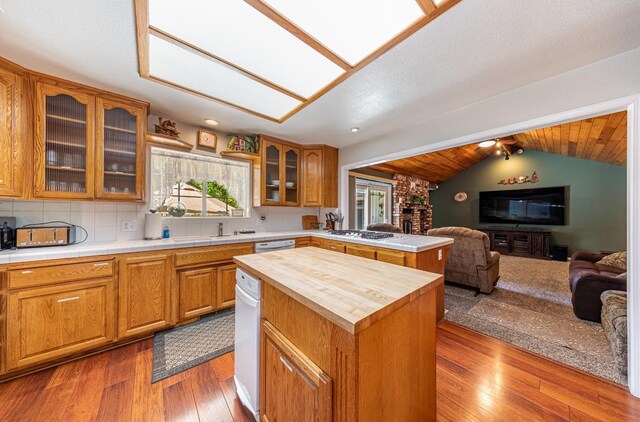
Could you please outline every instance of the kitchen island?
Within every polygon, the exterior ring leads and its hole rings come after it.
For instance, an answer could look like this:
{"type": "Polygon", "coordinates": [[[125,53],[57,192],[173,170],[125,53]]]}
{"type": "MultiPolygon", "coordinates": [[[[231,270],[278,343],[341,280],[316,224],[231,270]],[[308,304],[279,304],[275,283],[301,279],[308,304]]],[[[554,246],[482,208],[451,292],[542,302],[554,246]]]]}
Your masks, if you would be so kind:
{"type": "Polygon", "coordinates": [[[238,256],[233,259],[238,266],[261,280],[263,285],[260,367],[260,411],[262,420],[329,421],[435,421],[435,359],[436,291],[444,283],[441,275],[311,247],[260,254],[238,256]]]}

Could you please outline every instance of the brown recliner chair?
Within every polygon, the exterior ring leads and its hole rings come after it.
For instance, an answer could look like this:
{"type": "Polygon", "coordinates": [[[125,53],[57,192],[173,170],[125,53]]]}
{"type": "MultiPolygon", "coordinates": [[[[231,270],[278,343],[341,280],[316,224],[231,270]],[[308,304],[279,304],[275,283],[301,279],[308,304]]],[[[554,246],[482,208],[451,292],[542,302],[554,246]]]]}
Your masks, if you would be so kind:
{"type": "Polygon", "coordinates": [[[480,292],[488,294],[492,291],[499,277],[499,265],[500,253],[490,250],[490,241],[487,234],[479,231],[463,227],[444,227],[429,230],[426,235],[431,236],[454,238],[454,242],[445,266],[445,280],[478,288],[480,292]]]}
{"type": "Polygon", "coordinates": [[[399,227],[392,224],[386,223],[373,223],[375,224],[368,225],[366,228],[367,231],[390,232],[388,233],[403,233],[402,229],[399,227]]]}

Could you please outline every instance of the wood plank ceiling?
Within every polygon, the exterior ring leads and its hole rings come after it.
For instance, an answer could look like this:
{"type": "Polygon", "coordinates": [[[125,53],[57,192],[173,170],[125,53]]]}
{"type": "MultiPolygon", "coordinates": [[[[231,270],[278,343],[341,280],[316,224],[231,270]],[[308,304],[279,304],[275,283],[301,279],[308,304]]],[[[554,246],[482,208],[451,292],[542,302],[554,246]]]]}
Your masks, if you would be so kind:
{"type": "MultiPolygon", "coordinates": [[[[512,147],[519,147],[525,150],[533,150],[618,165],[626,166],[627,140],[627,112],[623,111],[615,113],[516,134],[502,139],[517,141],[512,147]]],[[[397,173],[416,177],[436,183],[442,183],[495,153],[497,148],[476,148],[478,143],[468,145],[387,162],[367,167],[367,168],[390,174],[397,173]]]]}

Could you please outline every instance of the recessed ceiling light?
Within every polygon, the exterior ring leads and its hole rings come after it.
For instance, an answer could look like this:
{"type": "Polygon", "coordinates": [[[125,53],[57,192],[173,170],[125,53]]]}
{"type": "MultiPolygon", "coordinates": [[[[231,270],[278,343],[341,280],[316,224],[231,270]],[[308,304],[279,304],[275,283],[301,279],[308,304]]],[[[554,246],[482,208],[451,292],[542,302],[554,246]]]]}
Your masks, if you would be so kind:
{"type": "Polygon", "coordinates": [[[351,130],[352,133],[355,133],[359,131],[360,129],[357,127],[352,127],[351,130]]]}
{"type": "Polygon", "coordinates": [[[480,142],[478,146],[481,148],[486,148],[494,146],[496,143],[496,141],[494,140],[487,140],[487,141],[480,142]]]}
{"type": "Polygon", "coordinates": [[[204,120],[206,124],[207,124],[211,126],[216,126],[220,123],[218,121],[213,119],[208,118],[204,120]]]}

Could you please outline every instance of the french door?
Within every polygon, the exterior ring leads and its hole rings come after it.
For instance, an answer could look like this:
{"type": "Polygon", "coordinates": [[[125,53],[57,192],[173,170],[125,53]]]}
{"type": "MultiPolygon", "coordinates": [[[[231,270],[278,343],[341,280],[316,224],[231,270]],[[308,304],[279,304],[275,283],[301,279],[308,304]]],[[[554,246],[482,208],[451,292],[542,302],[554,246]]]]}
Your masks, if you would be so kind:
{"type": "Polygon", "coordinates": [[[392,203],[392,185],[390,184],[363,179],[357,178],[356,183],[355,208],[356,216],[355,221],[357,230],[363,230],[371,224],[380,223],[391,223],[392,217],[391,205],[392,203]]]}

